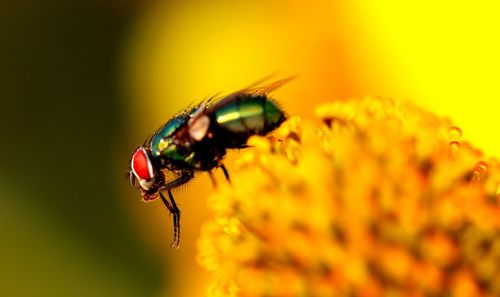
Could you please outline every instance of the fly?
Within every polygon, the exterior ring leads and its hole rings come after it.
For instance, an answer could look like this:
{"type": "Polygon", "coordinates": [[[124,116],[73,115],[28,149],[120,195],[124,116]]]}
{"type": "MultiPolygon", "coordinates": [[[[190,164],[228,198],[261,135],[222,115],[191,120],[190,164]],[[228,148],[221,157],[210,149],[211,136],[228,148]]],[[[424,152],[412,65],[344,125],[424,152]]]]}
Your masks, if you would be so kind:
{"type": "Polygon", "coordinates": [[[284,111],[267,94],[288,82],[295,77],[290,77],[261,87],[247,88],[218,99],[208,99],[175,115],[162,126],[141,146],[136,149],[132,156],[129,175],[131,185],[141,189],[142,198],[147,201],[160,197],[163,202],[173,217],[174,237],[171,247],[178,248],[180,243],[180,211],[173,197],[172,190],[190,181],[196,172],[207,171],[213,180],[212,171],[217,168],[221,168],[227,181],[230,182],[229,174],[222,161],[228,149],[241,149],[246,148],[246,140],[253,135],[265,135],[277,128],[286,118],[284,111]],[[170,171],[176,177],[172,180],[167,181],[164,171],[170,171]],[[168,200],[165,196],[164,192],[168,194],[168,200]]]}

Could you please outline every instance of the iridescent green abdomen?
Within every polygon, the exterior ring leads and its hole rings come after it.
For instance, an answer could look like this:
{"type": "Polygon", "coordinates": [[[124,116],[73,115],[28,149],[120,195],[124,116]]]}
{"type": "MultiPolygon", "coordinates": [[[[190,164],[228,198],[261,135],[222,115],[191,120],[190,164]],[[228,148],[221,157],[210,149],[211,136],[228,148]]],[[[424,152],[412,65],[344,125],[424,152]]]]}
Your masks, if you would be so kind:
{"type": "Polygon", "coordinates": [[[212,117],[212,126],[218,136],[226,143],[228,148],[237,148],[244,147],[247,139],[252,135],[264,135],[273,130],[285,120],[285,113],[278,107],[276,103],[270,100],[264,95],[247,94],[236,94],[234,98],[229,98],[218,103],[212,108],[213,112],[212,117]]]}

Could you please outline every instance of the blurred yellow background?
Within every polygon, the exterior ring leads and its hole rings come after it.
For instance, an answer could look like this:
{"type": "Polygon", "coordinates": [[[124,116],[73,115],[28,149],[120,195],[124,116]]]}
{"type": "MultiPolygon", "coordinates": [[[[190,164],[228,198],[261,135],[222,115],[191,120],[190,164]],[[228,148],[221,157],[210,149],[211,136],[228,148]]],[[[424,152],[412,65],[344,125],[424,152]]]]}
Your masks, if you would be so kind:
{"type": "MultiPolygon", "coordinates": [[[[290,114],[311,117],[313,108],[317,103],[332,100],[341,100],[368,95],[410,99],[440,115],[452,118],[464,130],[464,137],[490,154],[500,155],[497,138],[493,137],[496,127],[498,70],[500,66],[498,35],[500,21],[495,17],[500,11],[500,5],[492,1],[460,4],[455,1],[427,2],[369,1],[193,1],[176,2],[160,1],[145,9],[138,19],[127,45],[125,57],[124,85],[131,99],[129,122],[136,135],[143,136],[188,104],[208,97],[220,91],[227,93],[246,86],[270,74],[276,79],[299,73],[299,78],[275,92],[275,96],[290,114]]],[[[204,291],[203,283],[207,275],[195,264],[195,245],[200,222],[208,216],[205,206],[205,199],[210,190],[208,177],[202,176],[184,192],[177,195],[182,206],[184,230],[182,251],[168,251],[169,256],[174,257],[178,294],[185,296],[201,295],[204,291]]],[[[152,222],[142,222],[145,214],[142,210],[136,219],[143,223],[144,232],[159,252],[166,250],[167,242],[159,235],[166,232],[149,229],[152,222]]],[[[155,225],[165,218],[154,217],[155,225]]],[[[162,211],[158,216],[165,217],[162,211]]]]}
{"type": "Polygon", "coordinates": [[[493,1],[460,2],[452,1],[231,1],[108,0],[104,1],[29,1],[21,5],[12,0],[2,0],[0,4],[0,66],[1,130],[4,140],[0,165],[1,195],[4,201],[0,218],[0,260],[4,268],[0,275],[0,294],[8,296],[138,296],[202,295],[207,274],[195,264],[196,241],[201,223],[209,216],[205,202],[212,188],[207,175],[201,175],[175,196],[183,212],[181,250],[168,248],[172,237],[171,219],[160,202],[141,203],[139,193],[130,187],[124,177],[131,152],[164,121],[187,105],[221,92],[226,93],[239,89],[271,74],[277,79],[296,74],[300,77],[273,94],[290,114],[310,117],[316,103],[368,95],[410,99],[440,115],[451,117],[464,132],[463,137],[491,155],[500,155],[499,141],[495,136],[500,61],[498,40],[500,4],[493,1]]]}

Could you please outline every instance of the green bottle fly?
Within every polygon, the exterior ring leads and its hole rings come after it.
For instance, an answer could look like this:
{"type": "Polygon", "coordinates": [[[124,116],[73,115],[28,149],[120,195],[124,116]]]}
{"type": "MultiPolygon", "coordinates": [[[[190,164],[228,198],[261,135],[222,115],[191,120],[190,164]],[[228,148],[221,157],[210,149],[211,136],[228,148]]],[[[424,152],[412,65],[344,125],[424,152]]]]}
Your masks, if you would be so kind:
{"type": "Polygon", "coordinates": [[[206,171],[210,173],[214,168],[221,168],[229,182],[229,175],[222,162],[227,149],[239,149],[246,148],[246,142],[251,135],[265,135],[278,127],[286,118],[284,111],[272,100],[268,97],[268,93],[293,79],[292,77],[257,88],[248,88],[234,93],[220,99],[209,99],[176,115],[157,130],[145,145],[137,148],[132,157],[130,175],[131,184],[134,186],[139,183],[144,200],[152,200],[159,196],[173,215],[174,225],[174,241],[171,246],[178,247],[180,238],[180,212],[173,197],[171,190],[191,180],[197,171],[206,171]],[[164,170],[171,172],[177,177],[170,181],[166,181],[164,170]],[[168,193],[170,203],[163,194],[163,190],[168,193]]]}

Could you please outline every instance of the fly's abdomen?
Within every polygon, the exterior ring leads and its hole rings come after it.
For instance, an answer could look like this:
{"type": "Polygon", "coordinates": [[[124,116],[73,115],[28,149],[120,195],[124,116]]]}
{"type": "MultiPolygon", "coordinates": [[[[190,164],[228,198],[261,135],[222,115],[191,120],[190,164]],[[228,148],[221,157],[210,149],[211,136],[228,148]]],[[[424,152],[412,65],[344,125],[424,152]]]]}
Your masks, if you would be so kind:
{"type": "Polygon", "coordinates": [[[265,95],[238,94],[219,105],[214,107],[213,111],[213,115],[214,127],[228,147],[234,147],[238,148],[244,146],[248,138],[252,135],[265,135],[280,125],[285,119],[285,114],[274,102],[268,99],[265,95]]]}

